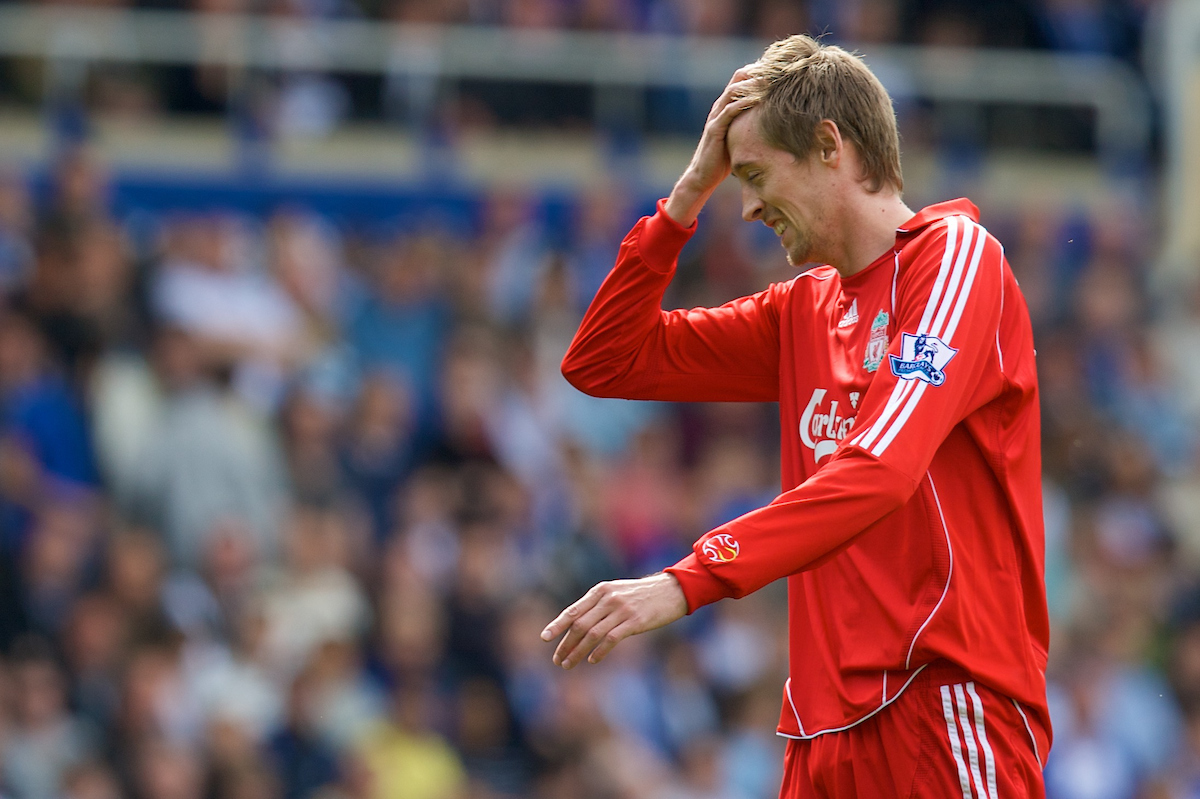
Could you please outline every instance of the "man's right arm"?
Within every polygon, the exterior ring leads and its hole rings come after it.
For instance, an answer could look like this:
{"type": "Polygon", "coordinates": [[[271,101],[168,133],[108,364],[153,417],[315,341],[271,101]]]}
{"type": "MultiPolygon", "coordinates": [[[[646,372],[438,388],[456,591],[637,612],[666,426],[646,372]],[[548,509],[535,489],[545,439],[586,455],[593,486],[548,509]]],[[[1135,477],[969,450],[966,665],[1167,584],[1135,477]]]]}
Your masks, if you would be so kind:
{"type": "Polygon", "coordinates": [[[679,252],[695,230],[697,217],[707,200],[732,171],[725,137],[732,120],[756,101],[745,94],[751,83],[747,69],[738,70],[713,105],[693,158],[666,200],[659,203],[656,215],[642,219],[624,240],[614,268],[593,301],[563,363],[563,374],[580,390],[596,396],[679,401],[776,401],[778,393],[778,297],[774,288],[714,309],[662,312],[661,300],[675,270],[679,252]]]}
{"type": "Polygon", "coordinates": [[[781,289],[774,287],[716,308],[661,311],[662,297],[674,274],[678,254],[696,227],[684,228],[663,212],[664,201],[660,201],[657,214],[641,219],[621,244],[616,265],[597,293],[562,363],[563,374],[575,387],[594,396],[673,401],[775,401],[778,397],[779,363],[778,305],[781,289]]]}

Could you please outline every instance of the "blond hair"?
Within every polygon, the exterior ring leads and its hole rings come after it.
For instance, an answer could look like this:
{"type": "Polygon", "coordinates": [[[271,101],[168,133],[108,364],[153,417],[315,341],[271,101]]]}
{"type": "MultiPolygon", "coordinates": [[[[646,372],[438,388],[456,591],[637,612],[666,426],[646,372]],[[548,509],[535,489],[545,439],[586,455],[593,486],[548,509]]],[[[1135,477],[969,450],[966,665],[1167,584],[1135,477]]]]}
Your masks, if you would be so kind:
{"type": "Polygon", "coordinates": [[[760,59],[749,68],[751,75],[760,79],[759,86],[750,92],[758,98],[758,122],[761,134],[768,144],[802,158],[807,158],[817,144],[816,131],[821,120],[829,119],[836,124],[843,137],[854,145],[862,164],[864,181],[869,191],[876,192],[889,185],[899,193],[903,188],[899,151],[899,139],[893,106],[886,90],[860,57],[836,46],[823,44],[803,34],[782,39],[769,46],[760,59]]]}

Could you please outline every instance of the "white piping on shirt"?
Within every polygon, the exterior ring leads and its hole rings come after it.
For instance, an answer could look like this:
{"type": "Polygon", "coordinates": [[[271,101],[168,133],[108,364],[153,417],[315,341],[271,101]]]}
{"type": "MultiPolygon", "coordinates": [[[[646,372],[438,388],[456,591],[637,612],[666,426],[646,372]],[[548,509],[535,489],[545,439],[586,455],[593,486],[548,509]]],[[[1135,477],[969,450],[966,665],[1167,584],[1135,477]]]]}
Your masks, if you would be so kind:
{"type": "Polygon", "coordinates": [[[953,572],[953,551],[951,541],[936,487],[928,470],[926,476],[929,482],[938,510],[946,540],[949,560],[949,567],[945,585],[938,601],[925,620],[915,633],[906,657],[905,668],[909,668],[910,663],[914,648],[920,635],[931,621],[943,602],[948,592],[953,572]]]}
{"type": "Polygon", "coordinates": [[[1000,289],[1000,312],[997,323],[996,336],[996,346],[1001,374],[1003,375],[1004,371],[1004,363],[999,334],[1000,325],[1003,318],[1004,306],[1004,248],[1001,244],[1001,258],[998,265],[999,269],[1000,289]]]}
{"type": "Polygon", "coordinates": [[[802,736],[804,736],[804,728],[793,700],[790,688],[790,676],[785,683],[785,692],[802,736]]]}
{"type": "Polygon", "coordinates": [[[797,736],[777,731],[777,735],[795,740],[808,740],[824,734],[839,732],[852,728],[866,721],[894,702],[904,691],[908,686],[929,664],[922,664],[908,679],[898,692],[890,699],[882,703],[876,708],[855,721],[837,728],[828,728],[809,734],[805,734],[791,697],[790,686],[790,677],[785,685],[786,692],[802,734],[797,736]]]}

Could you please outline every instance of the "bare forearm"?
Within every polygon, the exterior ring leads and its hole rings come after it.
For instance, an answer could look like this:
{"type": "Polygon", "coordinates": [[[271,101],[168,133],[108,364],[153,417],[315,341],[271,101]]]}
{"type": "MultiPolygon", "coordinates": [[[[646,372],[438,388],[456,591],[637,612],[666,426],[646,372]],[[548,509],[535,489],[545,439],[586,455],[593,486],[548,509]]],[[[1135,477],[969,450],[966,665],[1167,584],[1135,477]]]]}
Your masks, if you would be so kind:
{"type": "Polygon", "coordinates": [[[691,173],[687,172],[678,180],[663,207],[664,212],[673,220],[684,227],[690,227],[697,219],[700,212],[715,189],[717,184],[706,186],[691,173]]]}

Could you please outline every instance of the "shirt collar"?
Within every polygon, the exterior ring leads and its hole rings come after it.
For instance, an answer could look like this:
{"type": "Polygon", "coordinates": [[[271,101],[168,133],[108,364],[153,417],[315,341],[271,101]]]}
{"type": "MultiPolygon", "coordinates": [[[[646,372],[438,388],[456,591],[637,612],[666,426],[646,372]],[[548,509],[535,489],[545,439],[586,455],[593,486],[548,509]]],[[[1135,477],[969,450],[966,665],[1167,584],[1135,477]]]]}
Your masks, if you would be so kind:
{"type": "Polygon", "coordinates": [[[949,216],[964,215],[976,222],[979,222],[979,210],[973,203],[964,197],[927,206],[920,211],[897,229],[897,237],[912,235],[918,232],[923,228],[949,216]]]}

